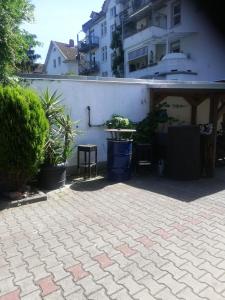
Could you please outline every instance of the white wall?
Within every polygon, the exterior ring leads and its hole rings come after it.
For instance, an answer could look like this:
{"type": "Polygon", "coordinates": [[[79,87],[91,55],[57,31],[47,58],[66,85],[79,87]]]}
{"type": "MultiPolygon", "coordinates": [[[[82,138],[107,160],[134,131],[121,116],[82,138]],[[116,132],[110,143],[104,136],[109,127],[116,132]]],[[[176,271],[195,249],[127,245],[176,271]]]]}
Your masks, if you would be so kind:
{"type": "MultiPolygon", "coordinates": [[[[31,87],[38,91],[39,94],[43,92],[47,87],[52,91],[56,90],[63,95],[63,100],[70,112],[73,120],[79,120],[78,127],[77,129],[83,133],[76,138],[76,144],[96,144],[98,147],[98,161],[106,161],[107,149],[106,141],[107,135],[104,131],[104,127],[95,128],[95,127],[90,128],[88,125],[88,115],[87,106],[91,106],[91,124],[103,124],[107,120],[111,118],[112,114],[119,114],[130,119],[135,122],[139,121],[146,117],[146,116],[149,111],[149,96],[147,86],[144,84],[108,82],[98,81],[65,80],[57,80],[37,79],[31,81],[31,87]]],[[[70,163],[75,165],[76,161],[76,153],[75,153],[70,163]]]]}

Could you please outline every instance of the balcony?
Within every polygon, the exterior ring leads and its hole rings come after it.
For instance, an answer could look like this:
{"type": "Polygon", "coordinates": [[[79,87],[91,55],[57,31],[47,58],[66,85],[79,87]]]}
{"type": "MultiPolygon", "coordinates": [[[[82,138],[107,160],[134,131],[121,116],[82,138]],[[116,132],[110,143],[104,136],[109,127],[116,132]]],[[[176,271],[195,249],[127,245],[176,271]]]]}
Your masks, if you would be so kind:
{"type": "Polygon", "coordinates": [[[167,30],[156,25],[151,24],[151,25],[139,31],[137,31],[131,35],[128,35],[130,36],[124,38],[124,49],[132,48],[133,47],[140,44],[143,44],[144,41],[148,41],[153,38],[157,37],[161,37],[165,35],[167,31],[165,31],[167,30]]]}
{"type": "Polygon", "coordinates": [[[171,74],[187,74],[196,75],[196,73],[194,70],[194,64],[193,62],[186,54],[182,53],[168,53],[163,57],[161,61],[152,64],[140,69],[128,73],[128,77],[137,78],[142,78],[146,77],[155,78],[165,76],[171,74]]]}
{"type": "Polygon", "coordinates": [[[138,23],[134,22],[129,22],[131,23],[124,24],[124,32],[123,37],[125,41],[125,43],[129,43],[130,42],[126,40],[130,38],[130,37],[135,39],[135,40],[139,39],[142,42],[145,35],[147,39],[151,38],[154,34],[154,36],[160,36],[166,34],[167,24],[167,16],[162,14],[157,14],[155,15],[151,17],[153,18],[146,17],[145,23],[142,23],[138,25],[138,23]],[[153,32],[151,34],[151,31],[155,31],[153,32]]]}
{"type": "Polygon", "coordinates": [[[95,62],[85,62],[85,64],[79,66],[79,75],[86,75],[86,76],[95,74],[99,72],[100,70],[99,63],[95,62]]]}
{"type": "Polygon", "coordinates": [[[96,36],[90,36],[80,41],[78,41],[78,48],[80,52],[86,53],[94,49],[99,47],[99,38],[96,36]]]}

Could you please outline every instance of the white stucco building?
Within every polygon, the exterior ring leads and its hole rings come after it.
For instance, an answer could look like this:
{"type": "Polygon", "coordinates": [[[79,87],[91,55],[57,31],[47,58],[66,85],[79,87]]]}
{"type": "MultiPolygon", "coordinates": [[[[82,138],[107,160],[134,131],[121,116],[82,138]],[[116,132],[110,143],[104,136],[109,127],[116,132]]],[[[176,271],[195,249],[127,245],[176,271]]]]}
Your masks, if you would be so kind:
{"type": "Polygon", "coordinates": [[[77,75],[78,73],[78,69],[77,48],[74,44],[74,40],[70,39],[68,44],[66,43],[51,41],[50,44],[46,58],[45,62],[44,73],[48,74],[49,75],[67,75],[65,74],[77,75]]]}
{"type": "Polygon", "coordinates": [[[85,40],[78,40],[78,46],[79,52],[85,54],[86,66],[80,64],[80,74],[106,76],[113,76],[112,71],[112,51],[110,47],[112,32],[116,26],[121,24],[122,30],[124,57],[124,77],[141,78],[183,80],[208,80],[212,81],[225,79],[225,43],[224,39],[214,28],[211,23],[197,6],[194,1],[184,0],[106,0],[100,13],[92,12],[90,20],[84,24],[82,28],[86,35],[85,40]]]}

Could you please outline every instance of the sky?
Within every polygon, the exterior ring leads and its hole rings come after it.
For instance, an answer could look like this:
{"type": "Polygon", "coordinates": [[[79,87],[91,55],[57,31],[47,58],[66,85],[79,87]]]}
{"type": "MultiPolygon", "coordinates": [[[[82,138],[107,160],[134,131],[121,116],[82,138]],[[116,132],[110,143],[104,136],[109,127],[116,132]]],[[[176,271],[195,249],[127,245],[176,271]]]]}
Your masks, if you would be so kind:
{"type": "Polygon", "coordinates": [[[77,37],[77,33],[82,30],[82,24],[89,20],[89,17],[92,11],[100,11],[104,0],[31,0],[30,2],[35,5],[34,15],[35,19],[34,23],[30,24],[26,23],[22,25],[22,28],[33,34],[37,34],[37,40],[42,43],[42,47],[37,47],[35,50],[36,53],[41,55],[41,59],[38,62],[44,63],[47,53],[49,45],[51,40],[68,43],[69,39],[74,39],[76,44],[77,37]]]}

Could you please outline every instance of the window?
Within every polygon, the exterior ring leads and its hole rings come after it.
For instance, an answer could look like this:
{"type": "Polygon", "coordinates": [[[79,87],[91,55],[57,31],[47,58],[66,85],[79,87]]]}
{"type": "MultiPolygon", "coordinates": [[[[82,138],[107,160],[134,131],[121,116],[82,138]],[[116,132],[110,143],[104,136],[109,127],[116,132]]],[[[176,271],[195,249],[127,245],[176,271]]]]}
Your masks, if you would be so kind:
{"type": "Polygon", "coordinates": [[[181,4],[180,2],[176,2],[172,4],[172,26],[173,26],[177,25],[181,23],[181,4]]]}
{"type": "Polygon", "coordinates": [[[113,33],[116,29],[116,25],[114,24],[110,26],[110,30],[111,40],[113,36],[113,33]]]}
{"type": "Polygon", "coordinates": [[[54,59],[53,62],[53,67],[56,68],[56,59],[54,59]]]}
{"type": "Polygon", "coordinates": [[[148,65],[148,48],[147,46],[135,50],[128,53],[129,68],[129,72],[132,72],[141,69],[146,68],[148,65]]]}
{"type": "Polygon", "coordinates": [[[136,50],[132,51],[128,53],[128,59],[129,61],[134,60],[140,57],[148,56],[148,47],[146,46],[147,47],[140,48],[136,50]]]}
{"type": "Polygon", "coordinates": [[[116,6],[115,6],[111,8],[110,11],[110,17],[113,18],[111,17],[116,17],[116,6]]]}
{"type": "Polygon", "coordinates": [[[103,46],[105,47],[102,47],[102,59],[103,63],[105,61],[107,61],[107,46],[103,46]]]}
{"type": "Polygon", "coordinates": [[[60,67],[61,63],[61,57],[58,57],[58,64],[60,67]]]}
{"type": "Polygon", "coordinates": [[[178,39],[177,41],[171,42],[170,47],[170,53],[180,53],[181,51],[180,46],[180,42],[178,39]]]}
{"type": "Polygon", "coordinates": [[[92,52],[90,55],[90,59],[91,65],[95,65],[96,61],[96,57],[95,52],[92,52]]]}
{"type": "Polygon", "coordinates": [[[108,77],[108,72],[106,71],[104,72],[102,72],[102,77],[108,77]]]}
{"type": "Polygon", "coordinates": [[[101,36],[105,36],[107,33],[107,24],[105,20],[102,24],[101,22],[101,36]]]}

